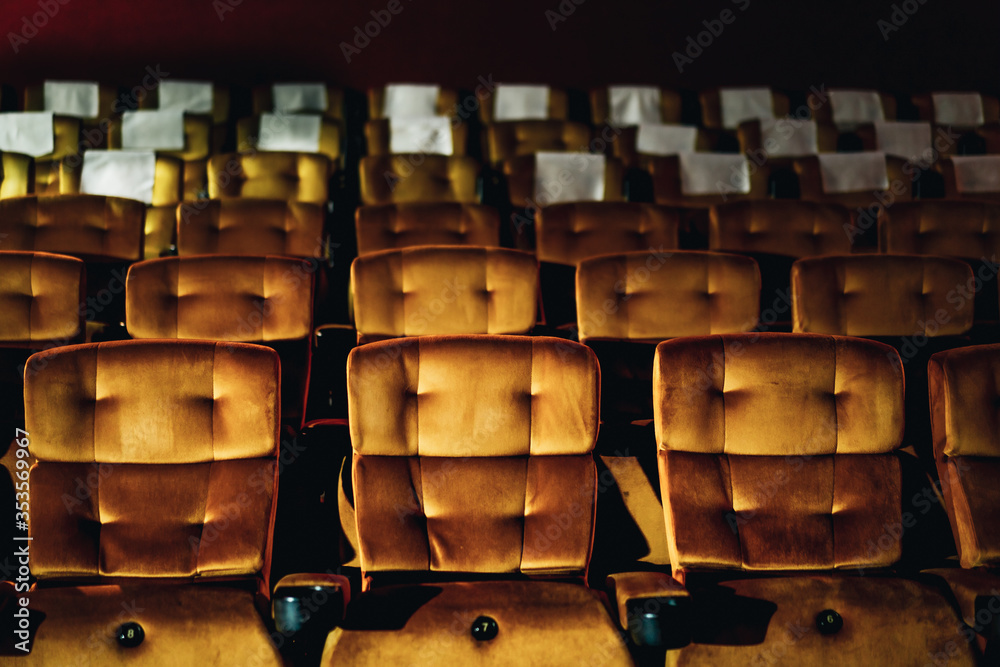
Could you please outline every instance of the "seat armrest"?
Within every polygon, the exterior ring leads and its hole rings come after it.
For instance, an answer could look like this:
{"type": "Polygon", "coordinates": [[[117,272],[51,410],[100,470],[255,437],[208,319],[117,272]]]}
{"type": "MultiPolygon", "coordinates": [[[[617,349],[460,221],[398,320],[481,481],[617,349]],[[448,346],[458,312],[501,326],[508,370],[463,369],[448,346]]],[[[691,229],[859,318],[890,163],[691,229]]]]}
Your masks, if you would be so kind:
{"type": "Polygon", "coordinates": [[[666,574],[657,572],[630,572],[608,575],[607,585],[617,604],[618,619],[622,629],[627,630],[634,645],[642,647],[678,648],[689,643],[691,631],[689,621],[692,610],[691,596],[684,586],[666,574]]]}
{"type": "Polygon", "coordinates": [[[327,633],[343,621],[350,596],[350,585],[347,577],[331,574],[301,573],[284,576],[276,585],[271,600],[273,618],[276,630],[293,643],[318,645],[321,649],[327,633]]]}
{"type": "Polygon", "coordinates": [[[948,586],[959,606],[963,619],[968,626],[985,637],[990,638],[991,633],[996,634],[1000,633],[1000,576],[984,569],[936,568],[923,571],[923,574],[938,577],[948,586]]]}

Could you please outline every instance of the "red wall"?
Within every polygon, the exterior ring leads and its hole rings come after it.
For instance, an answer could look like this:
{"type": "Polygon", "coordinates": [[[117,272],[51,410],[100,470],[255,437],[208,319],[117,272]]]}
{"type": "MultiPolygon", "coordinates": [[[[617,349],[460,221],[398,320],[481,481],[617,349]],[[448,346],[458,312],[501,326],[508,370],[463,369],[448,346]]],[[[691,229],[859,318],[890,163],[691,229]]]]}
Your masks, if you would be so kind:
{"type": "Polygon", "coordinates": [[[599,83],[648,82],[688,89],[720,84],[768,84],[778,87],[805,89],[814,84],[871,86],[891,90],[974,88],[995,92],[1000,88],[1000,3],[942,0],[904,0],[914,12],[897,31],[884,40],[879,20],[889,21],[902,0],[799,0],[795,2],[771,0],[650,1],[626,0],[391,0],[403,9],[348,64],[339,43],[354,41],[356,27],[372,20],[370,11],[386,11],[389,0],[334,2],[243,0],[64,0],[3,0],[0,11],[4,43],[0,45],[0,82],[15,84],[46,78],[91,77],[129,86],[139,83],[146,65],[157,66],[174,77],[215,79],[243,84],[281,79],[324,79],[358,88],[390,81],[429,81],[471,87],[481,74],[497,81],[536,81],[583,88],[599,83]],[[725,10],[732,11],[731,21],[701,54],[680,73],[670,56],[725,10]],[[552,29],[547,11],[558,12],[560,6],[574,11],[552,29]],[[11,34],[31,37],[24,42],[11,46],[11,34]]]}

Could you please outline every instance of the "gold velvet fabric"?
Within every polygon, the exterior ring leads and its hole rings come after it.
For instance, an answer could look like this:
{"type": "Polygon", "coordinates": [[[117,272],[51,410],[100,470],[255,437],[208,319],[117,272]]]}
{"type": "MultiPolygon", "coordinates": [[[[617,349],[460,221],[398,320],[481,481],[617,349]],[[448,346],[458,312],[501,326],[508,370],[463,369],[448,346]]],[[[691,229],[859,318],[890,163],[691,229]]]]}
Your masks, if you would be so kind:
{"type": "Polygon", "coordinates": [[[336,629],[328,636],[321,664],[325,667],[337,665],[424,665],[429,666],[446,665],[601,665],[626,667],[633,664],[626,647],[610,616],[596,595],[580,585],[555,582],[511,582],[465,582],[418,586],[399,586],[375,591],[386,610],[384,618],[404,616],[402,627],[390,626],[384,619],[373,627],[336,629]],[[499,632],[493,640],[477,641],[469,632],[473,622],[481,614],[497,620],[499,632]]]}
{"type": "Polygon", "coordinates": [[[828,193],[824,191],[818,156],[810,156],[795,159],[793,165],[799,181],[800,189],[800,198],[807,201],[840,204],[854,211],[859,207],[866,211],[885,206],[880,202],[892,202],[887,210],[901,202],[909,202],[912,198],[912,187],[913,179],[909,171],[913,167],[905,168],[907,161],[902,158],[887,155],[886,160],[889,189],[882,191],[865,190],[856,192],[846,192],[828,193]]]}
{"type": "Polygon", "coordinates": [[[30,472],[31,498],[32,571],[38,578],[248,576],[267,571],[275,485],[278,424],[279,362],[274,351],[255,345],[198,341],[124,341],[59,348],[34,355],[28,362],[43,370],[25,378],[26,425],[37,462],[30,472]]]}
{"type": "MultiPolygon", "coordinates": [[[[343,89],[332,86],[326,86],[327,102],[327,107],[322,114],[334,120],[345,120],[344,95],[343,89]]],[[[271,85],[262,85],[252,88],[252,99],[253,113],[257,115],[274,111],[273,89],[271,85]]]]}
{"type": "MultiPolygon", "coordinates": [[[[535,155],[522,155],[506,160],[502,166],[502,170],[507,180],[510,201],[513,206],[520,208],[538,208],[546,202],[539,202],[535,190],[535,155]]],[[[605,184],[603,201],[623,201],[623,186],[625,171],[621,162],[615,158],[607,157],[605,163],[605,184]]]]}
{"type": "MultiPolygon", "coordinates": [[[[457,106],[459,102],[459,95],[457,90],[441,86],[439,93],[435,110],[435,115],[453,117],[456,113],[457,106]]],[[[385,87],[372,87],[367,90],[368,114],[368,119],[375,119],[384,118],[385,87]]]]}
{"type": "MultiPolygon", "coordinates": [[[[546,118],[550,120],[566,121],[569,110],[569,98],[566,90],[559,88],[549,87],[549,97],[546,118]]],[[[479,111],[479,116],[482,123],[487,126],[494,122],[494,101],[491,93],[485,96],[480,100],[479,111]]]]}
{"type": "Polygon", "coordinates": [[[329,197],[329,182],[333,168],[328,158],[319,154],[284,152],[262,152],[253,154],[232,153],[215,155],[210,158],[208,166],[208,194],[211,199],[251,198],[260,199],[284,199],[325,205],[329,197]]]}
{"type": "Polygon", "coordinates": [[[619,622],[622,629],[629,629],[630,621],[628,613],[628,604],[629,600],[650,599],[661,599],[675,597],[688,597],[689,593],[683,586],[669,575],[661,572],[645,571],[638,572],[625,572],[609,575],[607,581],[609,592],[616,600],[619,622]]]}
{"type": "Polygon", "coordinates": [[[146,208],[140,201],[122,198],[80,194],[76,195],[32,196],[0,200],[0,234],[5,235],[0,242],[1,249],[42,251],[70,254],[87,258],[124,261],[137,261],[142,258],[144,216],[146,208]]]}
{"type": "Polygon", "coordinates": [[[432,571],[584,575],[589,561],[596,493],[596,469],[591,453],[598,429],[599,371],[595,355],[582,345],[561,339],[512,336],[431,336],[361,345],[348,357],[349,419],[354,456],[353,477],[362,570],[367,571],[432,571]]]}
{"type": "Polygon", "coordinates": [[[392,204],[358,207],[355,216],[355,228],[359,255],[395,248],[429,245],[499,246],[500,215],[496,209],[484,205],[447,202],[420,204],[392,204]]]}
{"type": "Polygon", "coordinates": [[[477,184],[481,168],[475,159],[465,156],[450,156],[419,154],[397,154],[399,155],[368,156],[361,159],[359,168],[361,203],[365,205],[444,202],[479,203],[477,184]]]}
{"type": "Polygon", "coordinates": [[[950,350],[933,355],[928,366],[928,376],[934,453],[946,507],[963,567],[994,566],[1000,563],[1000,490],[997,485],[997,477],[1000,473],[1000,432],[997,427],[997,398],[1000,394],[1000,345],[992,344],[950,350]]]}
{"type": "Polygon", "coordinates": [[[536,216],[536,251],[539,261],[575,266],[584,259],[598,255],[637,251],[661,252],[678,247],[680,220],[677,210],[651,204],[624,202],[577,202],[551,205],[539,210],[536,216]]]}
{"type": "Polygon", "coordinates": [[[961,192],[958,187],[954,164],[949,158],[944,158],[937,161],[934,166],[943,176],[946,199],[959,201],[966,200],[981,201],[990,202],[995,204],[1000,203],[1000,191],[987,191],[961,192]]]}
{"type": "Polygon", "coordinates": [[[850,210],[838,205],[792,200],[763,200],[735,202],[713,206],[710,212],[709,247],[715,250],[776,254],[797,257],[834,254],[847,254],[851,252],[851,241],[847,231],[853,225],[850,210]]]}
{"type": "Polygon", "coordinates": [[[209,200],[180,204],[175,210],[178,254],[182,256],[205,254],[253,255],[279,254],[287,256],[316,258],[323,256],[324,233],[323,229],[325,212],[323,206],[306,202],[236,198],[209,200]]]}
{"type": "Polygon", "coordinates": [[[1,251],[0,256],[0,328],[0,342],[4,346],[39,347],[47,343],[62,344],[81,341],[84,333],[83,309],[79,308],[85,297],[85,270],[83,261],[66,255],[12,251],[1,251]]]}
{"type": "Polygon", "coordinates": [[[391,337],[437,334],[527,334],[534,325],[537,313],[538,268],[534,255],[526,252],[497,248],[458,246],[422,246],[371,253],[353,260],[351,276],[354,295],[354,315],[360,343],[391,337]]]}
{"type": "MultiPolygon", "coordinates": [[[[702,114],[702,124],[705,128],[719,130],[723,128],[720,93],[719,89],[709,89],[699,93],[699,98],[702,114]]],[[[788,115],[790,107],[788,96],[773,90],[771,93],[774,116],[780,118],[788,115]]]]}
{"type": "MultiPolygon", "coordinates": [[[[115,104],[118,99],[118,91],[116,86],[105,84],[99,84],[98,93],[98,115],[92,118],[80,119],[80,126],[92,130],[92,134],[98,133],[101,138],[97,145],[90,146],[90,148],[107,148],[105,130],[101,127],[101,121],[113,119],[116,115],[115,104]]],[[[44,111],[44,83],[26,85],[24,92],[24,111],[44,111]]]]}
{"type": "Polygon", "coordinates": [[[1000,253],[1000,206],[983,202],[922,200],[914,202],[897,204],[887,210],[887,216],[879,223],[880,247],[881,252],[944,255],[977,259],[984,258],[996,261],[1000,253]]]}
{"type": "Polygon", "coordinates": [[[667,666],[716,665],[726,667],[769,665],[803,665],[827,667],[886,665],[944,665],[967,667],[977,664],[975,646],[967,641],[968,632],[961,629],[959,617],[936,588],[906,579],[835,574],[722,581],[709,594],[717,598],[716,614],[703,616],[706,629],[697,640],[680,649],[667,651],[667,666]],[[843,620],[843,629],[832,635],[821,634],[816,628],[816,615],[828,608],[838,612],[843,620]]]}
{"type": "MultiPolygon", "coordinates": [[[[179,158],[186,165],[192,161],[205,160],[212,152],[212,134],[213,126],[210,115],[185,113],[183,121],[184,148],[180,150],[157,150],[158,154],[179,158]]],[[[122,149],[122,122],[118,120],[111,123],[108,133],[109,149],[122,149]]]]}
{"type": "Polygon", "coordinates": [[[719,185],[720,194],[687,195],[682,192],[680,163],[677,156],[660,156],[651,158],[646,166],[652,177],[655,203],[663,205],[696,208],[705,208],[734,201],[749,200],[760,200],[769,198],[769,189],[770,167],[766,164],[758,166],[750,162],[750,192],[745,194],[734,192],[732,183],[726,181],[719,185]]]}
{"type": "MultiPolygon", "coordinates": [[[[210,113],[206,115],[210,118],[213,125],[212,134],[212,153],[220,153],[225,142],[227,133],[227,125],[230,118],[231,96],[228,86],[220,85],[213,85],[213,107],[210,113]]],[[[140,96],[138,102],[138,109],[159,109],[158,90],[154,88],[147,93],[140,96]]]]}
{"type": "Polygon", "coordinates": [[[807,334],[753,333],[676,339],[658,344],[654,365],[654,419],[670,559],[676,571],[694,569],[793,570],[888,566],[900,558],[898,541],[886,549],[869,549],[870,539],[877,543],[885,528],[900,522],[901,471],[894,450],[900,446],[903,430],[903,374],[898,354],[889,346],[869,340],[807,334]]]}
{"type": "Polygon", "coordinates": [[[576,293],[579,340],[583,343],[592,338],[658,341],[674,337],[747,331],[756,326],[759,314],[760,276],[756,261],[740,255],[694,251],[674,251],[662,257],[646,251],[593,257],[579,263],[576,276],[576,293]]]}
{"type": "MultiPolygon", "coordinates": [[[[19,194],[24,194],[31,192],[38,194],[55,194],[59,193],[60,169],[61,161],[68,157],[73,156],[79,160],[82,119],[63,116],[53,116],[53,135],[54,147],[52,153],[34,158],[34,168],[33,187],[19,194]]],[[[30,164],[32,159],[27,156],[18,156],[30,164]]]]}
{"type": "Polygon", "coordinates": [[[275,256],[257,256],[210,255],[206,256],[170,257],[144,261],[131,266],[127,276],[126,299],[126,322],[129,333],[136,338],[179,338],[255,342],[306,339],[311,335],[312,282],[309,264],[299,259],[275,256]]]}
{"type": "MultiPolygon", "coordinates": [[[[381,118],[376,118],[365,123],[364,132],[367,145],[367,155],[380,156],[392,154],[391,147],[391,123],[389,119],[381,118]]],[[[466,155],[466,148],[468,144],[468,125],[464,123],[453,123],[450,126],[452,138],[453,155],[466,155]]]]}
{"type": "Polygon", "coordinates": [[[960,335],[973,325],[973,303],[965,298],[955,298],[973,279],[972,269],[963,261],[941,257],[918,255],[876,255],[872,254],[803,258],[793,264],[791,274],[793,327],[796,332],[857,336],[910,336],[917,334],[928,336],[960,335]]]}
{"type": "MultiPolygon", "coordinates": [[[[200,584],[181,586],[148,582],[113,585],[51,587],[35,586],[29,594],[31,617],[43,619],[35,635],[31,653],[11,660],[13,665],[74,665],[94,667],[139,665],[161,667],[186,667],[194,665],[252,665],[262,667],[279,667],[284,664],[258,611],[253,591],[232,586],[200,584]],[[145,633],[145,641],[135,648],[122,648],[115,639],[116,630],[123,622],[139,622],[145,633]]],[[[9,606],[4,613],[14,613],[9,606]]]]}
{"type": "MultiPolygon", "coordinates": [[[[677,91],[660,88],[660,104],[661,122],[667,124],[680,124],[682,119],[682,97],[677,91]]],[[[599,87],[591,90],[589,94],[592,119],[592,125],[597,126],[610,124],[610,109],[608,87],[599,87]]]]}
{"type": "MultiPolygon", "coordinates": [[[[344,153],[342,127],[339,122],[331,118],[325,116],[321,118],[318,153],[327,157],[331,164],[340,164],[344,153]]],[[[260,127],[260,115],[240,119],[237,123],[237,145],[240,150],[256,149],[257,141],[261,134],[260,127]]],[[[268,151],[262,151],[265,155],[268,151]]]]}
{"type": "Polygon", "coordinates": [[[33,171],[37,168],[29,156],[15,153],[5,152],[0,154],[0,195],[0,199],[27,195],[35,190],[33,171]]]}
{"type": "MultiPolygon", "coordinates": [[[[174,207],[183,198],[184,178],[184,163],[178,158],[162,154],[156,155],[151,207],[167,206],[174,207]]],[[[59,188],[59,194],[80,194],[82,170],[79,166],[75,167],[71,166],[69,162],[64,160],[60,165],[59,188]]]]}
{"type": "Polygon", "coordinates": [[[576,151],[587,152],[591,139],[591,130],[586,124],[561,120],[522,120],[497,122],[490,124],[486,130],[488,155],[491,164],[498,165],[514,157],[546,151],[576,151]]]}

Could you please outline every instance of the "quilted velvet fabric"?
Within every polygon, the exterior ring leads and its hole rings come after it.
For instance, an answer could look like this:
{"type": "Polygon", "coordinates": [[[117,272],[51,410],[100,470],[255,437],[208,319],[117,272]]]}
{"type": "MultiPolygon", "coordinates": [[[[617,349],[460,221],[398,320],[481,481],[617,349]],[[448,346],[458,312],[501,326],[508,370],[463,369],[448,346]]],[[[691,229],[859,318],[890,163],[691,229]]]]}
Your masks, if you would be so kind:
{"type": "Polygon", "coordinates": [[[396,204],[357,207],[355,225],[359,255],[395,248],[425,245],[453,245],[500,246],[500,216],[495,208],[474,204],[452,203],[396,204]]]}
{"type": "Polygon", "coordinates": [[[710,213],[709,248],[719,250],[776,254],[798,257],[833,254],[846,254],[851,252],[851,241],[845,230],[850,228],[852,221],[850,210],[839,206],[792,200],[734,202],[713,207],[710,213]]]}
{"type": "Polygon", "coordinates": [[[219,254],[242,255],[263,255],[274,254],[287,256],[312,258],[322,256],[324,209],[320,204],[294,201],[239,199],[222,199],[184,203],[175,209],[178,255],[219,254]]]}
{"type": "Polygon", "coordinates": [[[478,203],[477,185],[480,169],[479,164],[471,157],[416,154],[403,155],[366,156],[360,160],[360,190],[362,204],[367,205],[398,203],[439,202],[478,203]]]}
{"type": "Polygon", "coordinates": [[[235,153],[215,155],[210,158],[208,166],[208,194],[211,199],[251,198],[260,199],[284,199],[324,205],[328,199],[329,180],[333,169],[327,157],[319,154],[282,152],[261,152],[250,155],[235,153]]]}
{"type": "Polygon", "coordinates": [[[83,300],[85,283],[84,262],[69,256],[46,253],[8,251],[0,253],[0,312],[4,313],[0,321],[0,342],[5,346],[42,346],[47,343],[63,344],[82,340],[84,325],[80,305],[83,300]]]}

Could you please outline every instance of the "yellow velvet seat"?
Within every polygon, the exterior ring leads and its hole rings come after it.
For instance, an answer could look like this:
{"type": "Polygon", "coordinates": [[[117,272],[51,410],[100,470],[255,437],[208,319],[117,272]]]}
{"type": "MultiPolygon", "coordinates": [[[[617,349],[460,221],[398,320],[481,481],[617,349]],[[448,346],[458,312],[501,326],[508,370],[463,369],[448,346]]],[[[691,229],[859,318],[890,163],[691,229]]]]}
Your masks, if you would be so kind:
{"type": "Polygon", "coordinates": [[[179,256],[213,254],[236,255],[265,255],[269,253],[291,257],[320,258],[325,257],[324,208],[317,204],[295,201],[235,198],[206,200],[181,203],[176,210],[177,246],[179,256]]]}
{"type": "MultiPolygon", "coordinates": [[[[903,435],[903,386],[900,359],[890,347],[873,341],[811,334],[750,333],[676,339],[659,344],[654,365],[654,419],[667,538],[674,578],[665,594],[681,606],[659,608],[664,616],[689,623],[690,635],[665,625],[667,664],[802,664],[819,665],[920,664],[946,650],[950,664],[975,665],[976,651],[966,641],[952,604],[936,587],[899,576],[890,569],[902,554],[899,540],[886,537],[887,527],[901,523],[901,463],[896,453],[903,435]]],[[[615,594],[642,604],[634,584],[615,594]]]]}
{"type": "MultiPolygon", "coordinates": [[[[713,88],[699,92],[699,99],[701,110],[703,127],[715,130],[725,129],[724,124],[721,93],[719,88],[713,88]]],[[[773,117],[778,118],[789,115],[790,106],[788,96],[772,90],[770,94],[773,117]]]]}
{"type": "Polygon", "coordinates": [[[662,205],[702,209],[732,201],[768,199],[769,195],[768,185],[770,174],[769,164],[759,165],[748,163],[749,179],[749,191],[745,193],[737,192],[730,180],[722,180],[717,183],[716,192],[708,194],[687,194],[683,192],[681,165],[678,156],[658,156],[650,159],[646,166],[651,175],[655,202],[662,205]]]}
{"type": "Polygon", "coordinates": [[[208,194],[211,199],[251,198],[260,199],[283,199],[325,205],[330,197],[330,181],[334,168],[327,157],[320,154],[281,152],[240,154],[234,153],[215,155],[210,158],[208,168],[208,194]]]}
{"type": "Polygon", "coordinates": [[[274,256],[203,255],[199,256],[169,257],[137,263],[129,269],[126,288],[126,326],[129,334],[136,339],[199,339],[263,344],[276,349],[282,358],[282,414],[284,421],[301,428],[308,385],[311,344],[313,276],[308,263],[298,259],[274,256]]]}
{"type": "MultiPolygon", "coordinates": [[[[959,181],[956,171],[956,160],[974,158],[974,156],[953,158],[944,158],[934,162],[934,168],[942,175],[944,182],[944,195],[946,199],[958,201],[969,200],[996,203],[1000,200],[1000,186],[996,186],[996,173],[1000,166],[1000,161],[973,167],[972,171],[980,170],[984,172],[982,178],[985,184],[981,184],[976,190],[972,191],[963,188],[959,181]]],[[[1000,157],[995,155],[982,156],[987,159],[1000,157]]]]}
{"type": "MultiPolygon", "coordinates": [[[[509,200],[512,206],[530,211],[541,208],[546,204],[544,195],[548,193],[538,193],[536,187],[536,155],[521,155],[504,161],[502,165],[502,171],[507,181],[509,200]]],[[[624,201],[623,188],[625,173],[622,163],[615,158],[606,158],[604,168],[604,184],[602,201],[624,201]]]]}
{"type": "Polygon", "coordinates": [[[912,185],[916,170],[903,159],[891,156],[886,156],[886,170],[888,187],[883,190],[869,189],[851,192],[825,192],[819,159],[813,156],[796,159],[793,164],[799,181],[801,199],[809,201],[840,204],[862,214],[868,213],[871,218],[869,226],[873,226],[883,211],[898,203],[912,200],[912,185]]]}
{"type": "MultiPolygon", "coordinates": [[[[232,101],[229,87],[221,84],[212,84],[212,103],[211,110],[206,113],[192,114],[186,111],[186,116],[201,116],[209,119],[211,123],[211,141],[209,154],[221,153],[229,138],[229,129],[232,101]]],[[[138,109],[160,109],[159,94],[159,89],[154,87],[138,97],[138,109]]]]}
{"type": "MultiPolygon", "coordinates": [[[[451,117],[455,116],[459,100],[459,95],[457,89],[446,87],[439,87],[433,110],[434,115],[451,117]]],[[[367,88],[366,94],[368,105],[368,115],[369,119],[387,118],[385,111],[386,87],[381,86],[367,88]]]]}
{"type": "Polygon", "coordinates": [[[0,154],[0,199],[22,196],[30,194],[36,190],[35,175],[35,162],[28,156],[16,153],[4,152],[0,154]]]}
{"type": "MultiPolygon", "coordinates": [[[[344,130],[340,122],[327,116],[322,116],[320,122],[318,148],[317,152],[327,157],[332,165],[341,166],[344,152],[344,130]]],[[[240,119],[236,124],[237,138],[237,145],[241,151],[258,150],[258,141],[261,136],[261,115],[256,115],[240,119]]]]}
{"type": "Polygon", "coordinates": [[[366,254],[353,260],[351,277],[354,294],[354,312],[359,344],[395,337],[453,334],[522,334],[531,331],[536,319],[537,265],[534,256],[526,252],[497,248],[466,246],[419,246],[366,254]]]}
{"type": "Polygon", "coordinates": [[[801,257],[821,255],[851,253],[851,244],[848,232],[852,223],[850,212],[839,205],[793,200],[736,202],[714,206],[710,212],[709,245],[711,249],[721,251],[801,257]]]}
{"type": "MultiPolygon", "coordinates": [[[[326,108],[318,112],[332,119],[343,122],[346,118],[345,101],[345,93],[340,87],[325,85],[326,108]]],[[[257,115],[269,112],[276,111],[273,85],[262,85],[253,87],[251,92],[253,113],[257,115]]],[[[314,113],[318,111],[311,109],[309,111],[295,110],[287,113],[314,113]]],[[[279,82],[274,82],[279,86],[279,82]]]]}
{"type": "MultiPolygon", "coordinates": [[[[74,155],[78,150],[77,145],[81,138],[86,142],[85,147],[95,149],[107,147],[108,133],[108,124],[116,118],[120,112],[118,91],[116,86],[105,84],[98,84],[97,115],[87,118],[56,117],[56,132],[57,146],[61,145],[59,139],[61,119],[69,137],[75,136],[71,151],[74,155]]],[[[24,87],[24,111],[46,111],[45,98],[45,83],[33,83],[24,87]]],[[[68,141],[65,145],[68,149],[68,141]]]]}
{"type": "Polygon", "coordinates": [[[408,204],[389,204],[357,207],[355,218],[355,228],[359,255],[395,248],[428,245],[500,246],[500,220],[498,211],[494,208],[477,204],[447,203],[408,204]]]}
{"type": "Polygon", "coordinates": [[[480,167],[476,160],[465,156],[451,156],[420,154],[399,154],[395,155],[368,156],[361,159],[359,169],[361,203],[365,205],[425,203],[437,202],[478,203],[480,199],[478,188],[480,167]]]}
{"type": "MultiPolygon", "coordinates": [[[[391,149],[392,141],[392,120],[385,118],[376,118],[365,123],[364,130],[368,155],[389,155],[394,153],[391,149]]],[[[468,124],[451,120],[449,126],[451,137],[452,155],[466,155],[468,142],[468,124]]]]}
{"type": "Polygon", "coordinates": [[[1000,205],[983,202],[955,201],[921,201],[901,203],[889,209],[879,226],[880,252],[894,254],[921,254],[951,256],[976,260],[987,259],[996,262],[1000,253],[1000,205]]]}
{"type": "MultiPolygon", "coordinates": [[[[834,105],[830,97],[831,92],[836,93],[838,89],[827,89],[824,85],[817,89],[812,90],[807,97],[807,105],[810,109],[813,119],[822,124],[833,124],[835,116],[834,105]]],[[[882,115],[885,120],[895,120],[897,116],[897,103],[894,94],[877,91],[859,90],[850,92],[867,93],[872,92],[876,93],[882,108],[882,115]]]]}
{"type": "MultiPolygon", "coordinates": [[[[26,156],[11,154],[11,157],[16,157],[33,164],[34,173],[25,190],[16,194],[58,194],[60,190],[60,172],[63,161],[67,160],[79,166],[82,160],[81,152],[82,122],[79,118],[58,115],[53,117],[53,152],[47,155],[39,156],[31,159],[26,156]]],[[[12,164],[7,166],[5,157],[4,171],[18,172],[26,168],[12,164]]],[[[5,191],[0,185],[0,195],[5,191]]]]}
{"type": "Polygon", "coordinates": [[[592,451],[599,421],[599,370],[593,354],[579,344],[558,339],[496,336],[420,336],[404,346],[393,340],[356,347],[349,360],[350,423],[361,564],[366,590],[354,599],[344,623],[328,636],[322,664],[386,664],[404,657],[409,664],[568,664],[589,662],[599,655],[606,664],[632,664],[605,606],[581,583],[588,567],[597,485],[592,451]],[[476,636],[473,626],[491,623],[496,622],[496,636],[476,636]]]}
{"type": "Polygon", "coordinates": [[[486,129],[486,148],[490,163],[495,166],[500,166],[506,161],[516,157],[544,151],[576,151],[585,152],[589,150],[591,138],[591,130],[586,124],[559,120],[525,120],[521,121],[505,121],[491,123],[486,129]]]}
{"type": "Polygon", "coordinates": [[[88,664],[172,665],[202,662],[237,661],[241,664],[283,664],[256,605],[267,598],[272,522],[277,485],[279,363],[275,352],[255,345],[168,341],[125,341],[68,347],[39,354],[41,372],[26,378],[25,401],[30,447],[36,461],[30,471],[30,568],[38,580],[28,593],[6,591],[4,611],[11,614],[19,605],[15,595],[26,598],[31,620],[31,654],[9,659],[12,664],[73,664],[83,656],[88,664]],[[127,648],[115,639],[125,623],[139,623],[146,637],[137,647],[127,648]]]}
{"type": "MultiPolygon", "coordinates": [[[[609,87],[593,88],[589,94],[591,114],[591,121],[594,126],[599,126],[603,124],[611,124],[612,118],[609,87]]],[[[680,123],[682,118],[682,99],[680,94],[675,90],[659,88],[660,102],[659,109],[660,117],[659,122],[666,124],[680,123]]]]}
{"type": "MultiPolygon", "coordinates": [[[[934,93],[920,93],[911,96],[911,100],[918,113],[920,120],[945,125],[950,125],[938,116],[934,100],[934,93]]],[[[984,124],[1000,122],[1000,100],[996,96],[979,93],[983,114],[983,120],[984,124]]]]}
{"type": "MultiPolygon", "coordinates": [[[[565,89],[547,86],[547,100],[543,114],[545,120],[567,121],[569,114],[569,95],[565,89]]],[[[488,90],[484,91],[482,95],[476,94],[479,101],[479,119],[483,125],[489,125],[498,121],[496,111],[497,87],[505,84],[499,83],[488,90]]]]}

